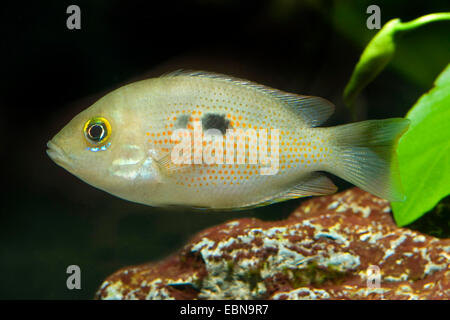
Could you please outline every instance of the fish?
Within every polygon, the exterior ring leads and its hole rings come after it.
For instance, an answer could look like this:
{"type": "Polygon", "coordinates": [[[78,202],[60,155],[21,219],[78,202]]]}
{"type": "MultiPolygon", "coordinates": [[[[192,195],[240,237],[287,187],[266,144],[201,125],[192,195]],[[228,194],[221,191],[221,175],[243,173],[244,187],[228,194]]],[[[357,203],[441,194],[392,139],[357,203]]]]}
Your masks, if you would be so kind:
{"type": "Polygon", "coordinates": [[[289,93],[250,81],[225,75],[200,71],[185,71],[181,70],[154,78],[138,81],[121,87],[107,94],[72,119],[47,144],[47,154],[54,162],[85,182],[120,198],[155,207],[170,207],[175,206],[217,210],[243,210],[301,197],[328,195],[336,192],[337,188],[327,173],[337,176],[377,196],[394,202],[405,200],[401,184],[396,153],[397,142],[409,127],[409,120],[402,118],[363,121],[330,127],[319,127],[334,113],[334,105],[325,98],[289,93]]]}

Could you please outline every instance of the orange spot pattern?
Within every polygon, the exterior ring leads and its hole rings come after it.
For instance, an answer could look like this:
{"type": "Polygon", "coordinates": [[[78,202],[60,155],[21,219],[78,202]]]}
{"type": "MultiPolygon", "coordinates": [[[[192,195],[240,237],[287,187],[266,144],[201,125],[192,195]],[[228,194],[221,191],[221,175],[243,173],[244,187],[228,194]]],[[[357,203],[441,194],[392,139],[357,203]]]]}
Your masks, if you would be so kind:
{"type": "MultiPolygon", "coordinates": [[[[256,130],[258,139],[259,133],[257,129],[268,129],[268,139],[267,152],[270,156],[271,149],[270,132],[271,127],[280,129],[279,151],[279,174],[291,174],[300,168],[318,170],[314,165],[322,165],[333,151],[325,146],[327,141],[319,136],[314,136],[312,129],[293,129],[287,120],[276,123],[271,123],[278,115],[274,112],[259,113],[255,112],[247,105],[243,103],[233,107],[220,105],[221,100],[202,97],[199,98],[205,103],[199,104],[186,103],[170,104],[163,115],[155,112],[152,116],[159,120],[146,134],[148,139],[149,147],[166,153],[170,152],[175,144],[171,139],[171,135],[176,128],[180,116],[189,115],[187,129],[193,130],[193,121],[200,121],[202,116],[207,113],[224,114],[234,129],[245,129],[252,128],[256,130]]],[[[250,156],[255,156],[253,149],[249,149],[248,140],[246,140],[245,151],[245,164],[194,164],[186,166],[177,175],[176,185],[185,186],[190,188],[213,187],[222,186],[249,184],[255,183],[256,179],[264,179],[268,177],[260,175],[260,168],[270,166],[270,164],[261,164],[258,159],[258,164],[248,164],[250,156]]],[[[225,160],[226,141],[224,137],[223,146],[225,160]]],[[[236,162],[237,143],[234,143],[236,162]]],[[[194,155],[192,138],[192,161],[194,155]]],[[[258,144],[256,150],[258,155],[260,148],[258,144]]],[[[205,140],[202,144],[205,148],[207,144],[205,140]]]]}

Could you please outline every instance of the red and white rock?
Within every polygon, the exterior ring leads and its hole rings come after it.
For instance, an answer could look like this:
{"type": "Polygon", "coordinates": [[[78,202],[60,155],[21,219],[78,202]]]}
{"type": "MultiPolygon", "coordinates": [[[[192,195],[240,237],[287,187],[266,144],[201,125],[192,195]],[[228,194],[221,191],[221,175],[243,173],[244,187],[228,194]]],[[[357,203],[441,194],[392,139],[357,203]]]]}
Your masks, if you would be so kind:
{"type": "Polygon", "coordinates": [[[359,189],[355,188],[332,196],[317,197],[305,202],[287,219],[282,221],[266,222],[255,219],[238,219],[200,232],[178,253],[158,263],[123,268],[106,279],[95,296],[100,299],[347,299],[450,299],[450,239],[439,239],[404,228],[398,228],[392,220],[389,203],[359,189]],[[379,267],[381,282],[378,287],[368,286],[367,270],[371,266],[379,267]]]}

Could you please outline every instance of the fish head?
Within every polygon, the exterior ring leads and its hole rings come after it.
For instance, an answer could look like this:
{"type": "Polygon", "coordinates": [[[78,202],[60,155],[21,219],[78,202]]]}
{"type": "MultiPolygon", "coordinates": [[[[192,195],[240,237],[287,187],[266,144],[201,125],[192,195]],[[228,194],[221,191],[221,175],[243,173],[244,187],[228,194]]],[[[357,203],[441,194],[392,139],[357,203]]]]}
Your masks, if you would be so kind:
{"type": "Polygon", "coordinates": [[[123,198],[129,199],[139,195],[142,186],[144,183],[147,187],[158,180],[158,166],[153,160],[152,150],[146,149],[145,131],[142,117],[139,117],[139,109],[132,106],[134,101],[129,99],[122,91],[115,91],[105,96],[77,115],[58,132],[47,144],[47,153],[54,162],[82,180],[98,188],[123,198]]]}

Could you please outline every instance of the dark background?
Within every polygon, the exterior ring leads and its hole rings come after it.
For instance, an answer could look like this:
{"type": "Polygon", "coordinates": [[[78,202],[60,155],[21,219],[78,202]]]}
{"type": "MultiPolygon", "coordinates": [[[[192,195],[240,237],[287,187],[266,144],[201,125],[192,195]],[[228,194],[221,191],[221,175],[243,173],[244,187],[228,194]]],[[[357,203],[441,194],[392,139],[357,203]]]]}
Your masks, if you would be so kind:
{"type": "MultiPolygon", "coordinates": [[[[54,164],[46,155],[46,142],[74,116],[104,94],[126,83],[182,68],[207,70],[242,77],[287,91],[325,97],[337,105],[336,113],[327,124],[332,125],[350,122],[350,117],[342,103],[341,95],[360,54],[368,40],[377,32],[366,28],[366,7],[371,4],[380,5],[382,24],[395,17],[407,21],[431,12],[450,11],[448,1],[313,1],[277,0],[255,1],[197,0],[180,2],[168,1],[82,1],[2,2],[0,14],[1,56],[0,133],[2,137],[2,181],[0,227],[0,299],[90,299],[104,278],[121,267],[158,260],[176,251],[195,233],[205,228],[239,217],[255,217],[267,220],[284,219],[302,200],[295,200],[240,213],[194,213],[186,211],[171,212],[128,202],[91,187],[54,164]],[[82,273],[82,290],[67,290],[66,285],[66,267],[72,264],[80,265],[82,273]],[[67,30],[66,25],[66,7],[75,3],[81,7],[81,30],[67,30]]],[[[380,118],[404,116],[421,94],[430,88],[435,78],[450,60],[449,23],[435,23],[404,36],[394,59],[389,66],[363,93],[358,102],[362,118],[380,118]]],[[[342,189],[351,186],[336,178],[338,186],[342,189]]]]}

